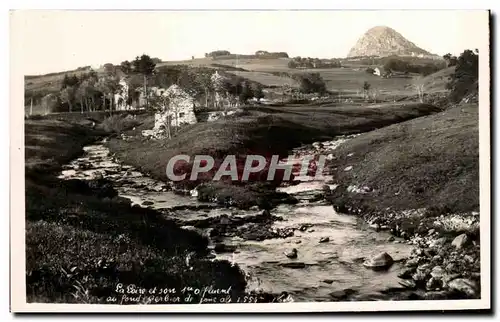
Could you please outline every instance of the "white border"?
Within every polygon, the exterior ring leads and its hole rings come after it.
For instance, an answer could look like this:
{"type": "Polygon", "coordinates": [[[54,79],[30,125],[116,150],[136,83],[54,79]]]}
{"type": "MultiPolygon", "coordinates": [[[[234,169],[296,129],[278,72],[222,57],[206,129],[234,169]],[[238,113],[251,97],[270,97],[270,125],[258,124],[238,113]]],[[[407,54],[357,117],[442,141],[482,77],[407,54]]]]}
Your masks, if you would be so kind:
{"type": "MultiPolygon", "coordinates": [[[[23,109],[13,107],[21,106],[24,88],[23,83],[23,75],[19,73],[22,62],[16,60],[16,52],[22,50],[15,37],[11,37],[10,88],[11,99],[10,104],[11,147],[10,151],[11,199],[11,301],[11,310],[17,312],[149,312],[281,312],[318,312],[379,311],[434,310],[485,309],[490,307],[490,242],[490,176],[489,77],[489,52],[487,36],[489,32],[486,19],[484,25],[477,26],[477,37],[485,37],[484,46],[480,46],[480,106],[479,110],[480,130],[480,171],[481,185],[480,190],[481,212],[481,281],[482,295],[481,300],[423,301],[343,302],[321,303],[314,302],[300,303],[253,304],[155,305],[142,306],[136,305],[120,306],[116,305],[52,304],[29,304],[25,302],[25,270],[20,268],[25,266],[24,217],[19,215],[24,213],[24,151],[23,147],[24,135],[23,109]]],[[[343,9],[363,9],[371,7],[354,1],[344,2],[343,9]]],[[[234,3],[218,1],[210,1],[210,8],[234,8],[234,3]]],[[[269,1],[254,1],[244,4],[249,8],[269,8],[269,1]]],[[[75,8],[75,4],[58,1],[53,1],[46,8],[56,7],[75,8]]],[[[169,7],[183,9],[193,7],[185,2],[179,2],[169,7]]],[[[478,1],[463,7],[458,2],[456,7],[477,8],[478,1]]],[[[39,2],[27,1],[30,8],[39,8],[39,2]]],[[[320,8],[332,8],[330,4],[322,2],[320,8]]],[[[119,2],[120,6],[130,9],[135,7],[119,2]]],[[[93,3],[94,8],[105,8],[105,5],[93,3]]],[[[388,8],[378,1],[377,8],[388,8]]],[[[143,0],[140,5],[147,5],[151,1],[143,0]]],[[[425,5],[435,1],[418,1],[425,5]]],[[[163,8],[156,3],[152,8],[163,8]]],[[[287,2],[289,8],[294,6],[287,2]]]]}

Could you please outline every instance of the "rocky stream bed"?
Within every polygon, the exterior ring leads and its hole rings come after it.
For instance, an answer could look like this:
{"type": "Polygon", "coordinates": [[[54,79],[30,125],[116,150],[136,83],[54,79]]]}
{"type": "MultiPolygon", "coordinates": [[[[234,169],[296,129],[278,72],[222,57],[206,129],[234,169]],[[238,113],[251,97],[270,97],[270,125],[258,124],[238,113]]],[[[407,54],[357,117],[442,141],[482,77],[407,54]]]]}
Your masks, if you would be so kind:
{"type": "MultiPolygon", "coordinates": [[[[211,252],[206,260],[226,260],[239,266],[246,274],[248,291],[287,295],[289,300],[306,301],[478,298],[479,294],[479,246],[474,239],[464,233],[458,236],[444,235],[435,229],[410,235],[403,230],[391,229],[391,216],[373,216],[369,218],[343,214],[325,200],[324,194],[337,188],[329,177],[319,181],[310,181],[291,186],[282,186],[279,190],[290,194],[299,201],[295,204],[282,204],[271,210],[261,210],[256,207],[244,210],[199,201],[194,197],[177,193],[167,184],[153,179],[114,158],[102,141],[84,148],[84,155],[64,166],[59,178],[95,181],[101,179],[117,191],[119,196],[128,199],[137,206],[152,208],[161,212],[168,218],[174,220],[185,229],[194,230],[209,238],[211,252]]],[[[329,158],[334,157],[335,147],[348,138],[343,138],[295,150],[296,155],[303,155],[322,148],[329,158]]],[[[478,224],[478,213],[456,217],[470,225],[478,224]]]]}

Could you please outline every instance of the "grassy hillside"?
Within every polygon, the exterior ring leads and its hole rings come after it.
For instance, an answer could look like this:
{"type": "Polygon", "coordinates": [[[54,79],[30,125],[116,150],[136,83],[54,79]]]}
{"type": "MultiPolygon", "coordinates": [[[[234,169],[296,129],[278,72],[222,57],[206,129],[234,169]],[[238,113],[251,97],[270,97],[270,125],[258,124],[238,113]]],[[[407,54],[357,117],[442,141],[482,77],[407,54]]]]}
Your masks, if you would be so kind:
{"type": "Polygon", "coordinates": [[[336,151],[337,158],[329,166],[336,182],[343,184],[344,188],[338,188],[335,202],[346,202],[355,207],[383,210],[387,207],[394,209],[414,209],[424,207],[433,207],[452,212],[472,211],[479,209],[479,154],[478,109],[477,104],[456,107],[434,115],[419,118],[390,126],[358,136],[342,145],[336,151]],[[374,191],[364,194],[346,193],[345,188],[350,185],[360,187],[367,186],[374,191]],[[348,171],[343,170],[348,167],[353,167],[348,171]]]}
{"type": "MultiPolygon", "coordinates": [[[[208,123],[200,123],[185,127],[170,141],[159,140],[157,141],[138,138],[126,140],[114,139],[109,142],[110,150],[120,159],[161,180],[166,180],[165,168],[173,155],[185,154],[192,156],[199,154],[212,155],[219,163],[227,154],[235,154],[242,157],[248,154],[258,154],[266,156],[277,154],[285,157],[291,148],[317,140],[326,140],[337,135],[367,131],[388,125],[439,111],[436,107],[423,104],[394,104],[372,107],[298,106],[255,108],[237,116],[208,123]]],[[[239,206],[246,207],[264,200],[269,196],[244,187],[232,187],[230,192],[223,188],[239,206]]],[[[202,181],[210,181],[213,173],[196,182],[187,181],[181,183],[191,189],[202,181]]],[[[189,173],[190,164],[183,169],[189,173]]]]}
{"type": "Polygon", "coordinates": [[[446,85],[449,81],[449,77],[455,72],[455,67],[449,67],[432,74],[427,76],[423,79],[426,92],[441,92],[446,91],[446,85]]]}

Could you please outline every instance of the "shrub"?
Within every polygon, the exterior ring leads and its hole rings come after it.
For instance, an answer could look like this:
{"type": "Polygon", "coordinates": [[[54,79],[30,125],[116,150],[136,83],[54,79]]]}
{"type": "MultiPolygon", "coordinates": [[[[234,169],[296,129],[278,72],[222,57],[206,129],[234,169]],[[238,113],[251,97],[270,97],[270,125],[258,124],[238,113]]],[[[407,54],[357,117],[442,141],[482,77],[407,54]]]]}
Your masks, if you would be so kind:
{"type": "Polygon", "coordinates": [[[118,134],[131,129],[139,125],[140,123],[130,115],[125,115],[121,114],[119,115],[114,115],[107,118],[99,125],[103,130],[109,133],[118,133],[118,134]]]}
{"type": "Polygon", "coordinates": [[[447,87],[450,91],[450,100],[453,102],[460,102],[465,96],[477,94],[478,90],[478,55],[471,50],[465,50],[459,57],[456,66],[455,72],[450,77],[447,87]]]}
{"type": "Polygon", "coordinates": [[[298,74],[294,75],[295,80],[297,80],[300,84],[300,91],[307,94],[310,93],[318,93],[322,94],[326,92],[326,85],[323,79],[319,73],[304,73],[302,74],[298,74]]]}

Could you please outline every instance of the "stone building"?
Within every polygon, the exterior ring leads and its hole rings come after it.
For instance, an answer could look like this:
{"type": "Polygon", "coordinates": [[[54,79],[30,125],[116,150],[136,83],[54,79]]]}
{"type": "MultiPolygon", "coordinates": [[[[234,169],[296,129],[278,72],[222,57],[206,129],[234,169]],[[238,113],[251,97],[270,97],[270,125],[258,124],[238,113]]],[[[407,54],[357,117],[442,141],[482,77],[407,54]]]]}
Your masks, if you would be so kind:
{"type": "Polygon", "coordinates": [[[154,87],[150,88],[151,95],[155,94],[163,99],[163,106],[161,110],[155,114],[155,124],[152,130],[146,130],[142,132],[144,136],[160,137],[165,135],[168,128],[176,127],[184,125],[197,123],[197,119],[194,111],[195,105],[195,99],[179,86],[174,84],[167,89],[154,87]]]}

